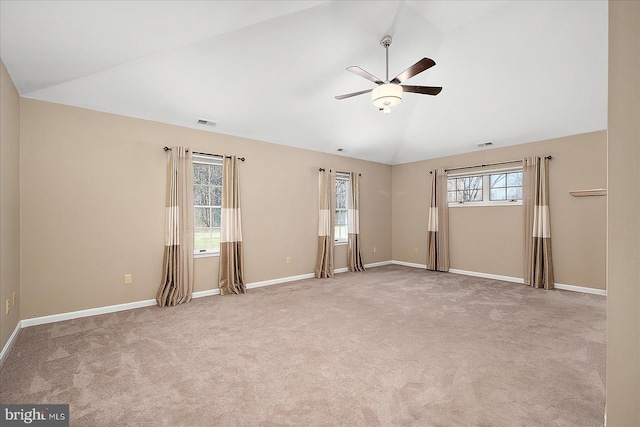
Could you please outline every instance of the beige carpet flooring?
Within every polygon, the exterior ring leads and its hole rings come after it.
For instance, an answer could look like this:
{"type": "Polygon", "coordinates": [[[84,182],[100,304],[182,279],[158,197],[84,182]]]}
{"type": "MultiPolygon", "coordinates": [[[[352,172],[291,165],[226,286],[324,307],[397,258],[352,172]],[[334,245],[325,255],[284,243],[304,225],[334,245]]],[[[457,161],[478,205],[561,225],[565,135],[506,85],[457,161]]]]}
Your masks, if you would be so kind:
{"type": "Polygon", "coordinates": [[[337,274],[333,279],[302,281],[250,290],[245,296],[204,297],[175,308],[151,307],[32,327],[23,329],[0,373],[0,402],[5,403],[70,403],[71,426],[363,426],[602,426],[605,396],[605,297],[570,292],[535,290],[523,285],[391,265],[356,273],[337,274]]]}

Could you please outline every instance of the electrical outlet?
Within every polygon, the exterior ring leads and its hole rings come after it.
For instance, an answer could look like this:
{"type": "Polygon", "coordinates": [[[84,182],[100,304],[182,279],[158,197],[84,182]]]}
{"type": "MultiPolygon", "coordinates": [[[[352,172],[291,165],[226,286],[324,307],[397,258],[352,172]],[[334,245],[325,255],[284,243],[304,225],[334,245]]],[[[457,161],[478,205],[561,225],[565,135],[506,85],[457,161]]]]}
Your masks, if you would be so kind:
{"type": "Polygon", "coordinates": [[[9,313],[10,308],[9,305],[10,300],[8,298],[6,301],[6,313],[4,314],[8,315],[9,313]]]}
{"type": "Polygon", "coordinates": [[[414,247],[414,253],[417,254],[419,253],[419,251],[418,247],[414,247]]]}
{"type": "Polygon", "coordinates": [[[288,256],[286,258],[286,263],[289,264],[291,263],[291,258],[292,257],[288,256]]]}
{"type": "Polygon", "coordinates": [[[377,251],[377,247],[373,247],[373,252],[376,253],[377,251]]]}
{"type": "Polygon", "coordinates": [[[124,283],[127,284],[131,284],[132,282],[132,275],[130,274],[126,274],[124,277],[124,283]]]}

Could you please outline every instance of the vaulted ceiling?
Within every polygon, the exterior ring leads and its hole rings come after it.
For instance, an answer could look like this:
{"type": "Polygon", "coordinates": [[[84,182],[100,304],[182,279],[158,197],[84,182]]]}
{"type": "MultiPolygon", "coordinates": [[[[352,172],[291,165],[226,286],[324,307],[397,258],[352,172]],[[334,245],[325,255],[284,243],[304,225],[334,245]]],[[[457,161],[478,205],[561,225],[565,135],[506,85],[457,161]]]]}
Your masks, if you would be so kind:
{"type": "Polygon", "coordinates": [[[607,1],[117,1],[0,1],[0,54],[21,96],[35,99],[331,153],[342,147],[341,155],[390,164],[395,164],[478,150],[477,143],[491,141],[497,147],[605,129],[607,117],[607,1]],[[438,96],[404,93],[402,104],[386,116],[373,108],[369,94],[338,101],[333,96],[373,88],[374,84],[344,69],[355,64],[384,80],[386,55],[379,42],[386,33],[392,35],[389,72],[391,78],[424,57],[434,59],[436,65],[405,83],[444,87],[438,96]],[[218,122],[216,127],[197,125],[198,117],[218,122]]]}

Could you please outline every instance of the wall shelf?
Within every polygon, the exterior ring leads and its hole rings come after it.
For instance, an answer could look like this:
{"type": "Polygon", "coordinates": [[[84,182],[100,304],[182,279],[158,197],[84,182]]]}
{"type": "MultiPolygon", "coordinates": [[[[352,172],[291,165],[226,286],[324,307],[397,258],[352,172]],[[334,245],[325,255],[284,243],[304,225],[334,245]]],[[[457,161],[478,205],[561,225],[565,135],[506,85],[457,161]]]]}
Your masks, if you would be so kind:
{"type": "Polygon", "coordinates": [[[574,190],[569,192],[572,196],[577,197],[601,196],[606,196],[607,194],[607,189],[601,188],[597,188],[599,189],[579,190],[574,190]]]}

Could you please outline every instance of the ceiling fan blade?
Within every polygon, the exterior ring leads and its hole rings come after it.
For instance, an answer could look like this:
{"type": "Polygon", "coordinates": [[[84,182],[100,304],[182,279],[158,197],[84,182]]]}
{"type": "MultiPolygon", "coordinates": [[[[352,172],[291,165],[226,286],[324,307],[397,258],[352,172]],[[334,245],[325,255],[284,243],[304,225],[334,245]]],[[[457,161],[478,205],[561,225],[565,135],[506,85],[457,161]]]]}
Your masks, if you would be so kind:
{"type": "Polygon", "coordinates": [[[370,92],[374,89],[367,89],[369,90],[365,90],[357,92],[347,94],[343,95],[336,96],[334,97],[338,100],[340,100],[363,94],[366,93],[370,92]]]}
{"type": "Polygon", "coordinates": [[[422,72],[435,65],[435,63],[432,59],[428,58],[423,58],[413,65],[395,77],[391,82],[397,84],[401,83],[414,76],[422,72]]]}
{"type": "Polygon", "coordinates": [[[368,72],[357,66],[351,66],[346,68],[346,70],[358,75],[379,85],[384,83],[381,80],[368,72]]]}
{"type": "Polygon", "coordinates": [[[436,95],[440,93],[443,87],[414,86],[402,85],[401,86],[404,92],[410,92],[424,94],[432,95],[436,95]]]}

